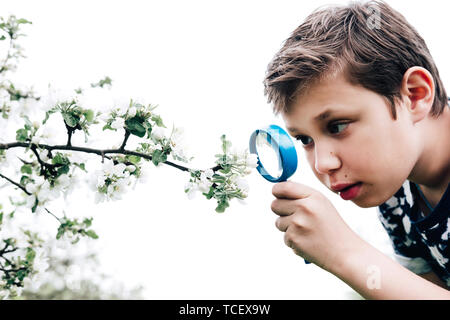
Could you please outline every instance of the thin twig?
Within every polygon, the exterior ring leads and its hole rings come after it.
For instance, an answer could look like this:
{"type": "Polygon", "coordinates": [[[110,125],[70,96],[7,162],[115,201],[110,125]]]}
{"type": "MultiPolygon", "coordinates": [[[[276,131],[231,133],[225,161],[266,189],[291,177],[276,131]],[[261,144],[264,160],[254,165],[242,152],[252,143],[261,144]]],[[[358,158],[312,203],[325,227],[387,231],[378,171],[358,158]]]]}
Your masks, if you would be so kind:
{"type": "Polygon", "coordinates": [[[5,243],[5,244],[4,248],[0,250],[0,256],[4,256],[2,255],[13,252],[17,250],[19,248],[13,248],[9,250],[8,249],[11,245],[9,243],[5,243]]]}
{"type": "Polygon", "coordinates": [[[124,150],[128,139],[130,136],[130,131],[126,129],[125,130],[125,134],[123,142],[120,148],[118,149],[123,150],[124,150]]]}
{"type": "Polygon", "coordinates": [[[60,224],[61,222],[61,220],[59,218],[46,208],[45,209],[46,211],[56,219],[57,219],[60,224]]]}
{"type": "Polygon", "coordinates": [[[66,124],[68,123],[65,123],[67,130],[68,137],[67,144],[65,145],[70,146],[71,146],[71,141],[72,135],[74,131],[71,127],[66,124]]]}
{"type": "Polygon", "coordinates": [[[22,190],[28,195],[30,195],[32,194],[28,192],[25,188],[25,187],[18,183],[5,176],[1,174],[0,173],[0,177],[6,180],[14,185],[18,187],[22,190]]]}
{"type": "Polygon", "coordinates": [[[9,59],[11,56],[10,54],[13,43],[13,39],[10,35],[9,47],[8,50],[7,55],[1,68],[0,69],[0,73],[1,73],[7,70],[7,63],[9,59]]]}

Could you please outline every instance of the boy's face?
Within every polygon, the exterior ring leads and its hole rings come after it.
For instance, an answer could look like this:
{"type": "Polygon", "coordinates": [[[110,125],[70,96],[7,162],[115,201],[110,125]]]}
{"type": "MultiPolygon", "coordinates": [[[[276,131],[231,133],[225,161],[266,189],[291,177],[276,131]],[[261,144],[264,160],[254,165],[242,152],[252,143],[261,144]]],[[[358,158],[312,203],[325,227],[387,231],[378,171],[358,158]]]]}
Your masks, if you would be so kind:
{"type": "Polygon", "coordinates": [[[351,200],[357,205],[365,208],[379,205],[389,199],[401,186],[411,173],[419,157],[420,144],[416,130],[406,108],[401,105],[397,107],[397,121],[393,120],[389,106],[383,97],[362,87],[351,84],[340,76],[314,85],[304,94],[299,96],[293,101],[292,110],[289,114],[283,112],[282,116],[290,134],[300,139],[299,144],[304,146],[308,161],[316,177],[330,189],[337,184],[347,184],[361,183],[359,191],[351,200]],[[330,112],[317,119],[314,118],[328,110],[330,112]]]}

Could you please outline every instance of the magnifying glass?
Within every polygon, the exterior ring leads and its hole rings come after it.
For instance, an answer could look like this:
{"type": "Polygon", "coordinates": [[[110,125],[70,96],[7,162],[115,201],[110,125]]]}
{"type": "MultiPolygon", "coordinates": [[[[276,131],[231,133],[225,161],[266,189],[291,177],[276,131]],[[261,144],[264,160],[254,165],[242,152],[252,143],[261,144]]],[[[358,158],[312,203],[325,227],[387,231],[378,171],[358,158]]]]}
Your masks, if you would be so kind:
{"type": "MultiPolygon", "coordinates": [[[[275,183],[287,181],[295,172],[297,168],[298,160],[297,153],[293,142],[286,131],[277,125],[272,125],[254,131],[250,137],[249,146],[250,153],[257,155],[258,161],[257,171],[269,182],[275,183]]],[[[306,259],[305,263],[310,264],[306,259]]]]}
{"type": "Polygon", "coordinates": [[[267,180],[274,183],[287,181],[287,179],[293,175],[297,168],[297,153],[294,144],[284,129],[276,125],[270,125],[270,126],[257,130],[251,135],[249,145],[250,153],[256,154],[258,158],[258,164],[257,169],[262,176],[267,180]]]}

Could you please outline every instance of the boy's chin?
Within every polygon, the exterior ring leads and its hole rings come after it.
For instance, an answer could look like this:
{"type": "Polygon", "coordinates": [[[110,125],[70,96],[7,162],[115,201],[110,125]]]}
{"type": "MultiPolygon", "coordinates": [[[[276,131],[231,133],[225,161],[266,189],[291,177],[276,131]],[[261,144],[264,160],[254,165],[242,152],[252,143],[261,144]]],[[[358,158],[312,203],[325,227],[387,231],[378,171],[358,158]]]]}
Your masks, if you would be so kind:
{"type": "Polygon", "coordinates": [[[354,201],[352,201],[354,204],[361,208],[371,208],[376,207],[382,204],[383,203],[375,204],[370,204],[354,201]]]}
{"type": "Polygon", "coordinates": [[[356,205],[361,208],[371,208],[376,207],[384,203],[387,200],[381,199],[377,199],[373,197],[369,198],[371,199],[363,198],[358,198],[351,201],[356,205]]]}
{"type": "MultiPolygon", "coordinates": [[[[387,201],[394,195],[396,191],[389,192],[389,191],[385,192],[378,190],[371,185],[365,184],[365,188],[364,192],[357,197],[351,200],[355,205],[361,208],[370,208],[377,207],[381,205],[387,201]]],[[[386,191],[386,189],[383,190],[386,191]]]]}

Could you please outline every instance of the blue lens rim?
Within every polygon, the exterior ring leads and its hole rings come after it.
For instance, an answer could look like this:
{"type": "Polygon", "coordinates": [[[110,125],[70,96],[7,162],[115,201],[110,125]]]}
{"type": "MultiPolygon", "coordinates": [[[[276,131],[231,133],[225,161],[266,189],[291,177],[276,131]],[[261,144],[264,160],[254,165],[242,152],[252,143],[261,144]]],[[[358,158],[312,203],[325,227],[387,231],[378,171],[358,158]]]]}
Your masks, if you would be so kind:
{"type": "Polygon", "coordinates": [[[277,125],[268,125],[270,126],[254,131],[250,138],[249,145],[250,153],[256,154],[258,157],[258,164],[257,169],[262,176],[267,180],[274,183],[286,181],[290,177],[296,172],[298,161],[296,149],[294,144],[286,131],[277,125]],[[261,132],[266,133],[268,143],[272,145],[277,145],[279,149],[279,154],[282,167],[282,174],[277,178],[270,175],[260,161],[256,148],[256,137],[261,132]]]}

